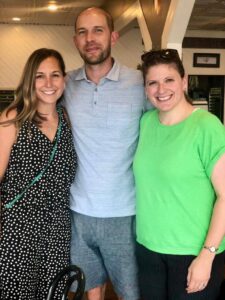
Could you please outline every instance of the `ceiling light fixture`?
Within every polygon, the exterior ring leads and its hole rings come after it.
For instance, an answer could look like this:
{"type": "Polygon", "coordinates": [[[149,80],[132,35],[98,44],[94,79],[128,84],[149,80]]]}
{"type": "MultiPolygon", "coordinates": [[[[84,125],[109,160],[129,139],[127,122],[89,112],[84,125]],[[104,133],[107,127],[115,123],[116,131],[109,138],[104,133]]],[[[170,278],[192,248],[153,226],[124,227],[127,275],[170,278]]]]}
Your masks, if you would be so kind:
{"type": "Polygon", "coordinates": [[[59,7],[55,4],[49,4],[48,6],[48,10],[52,11],[56,11],[58,8],[59,7]]]}
{"type": "Polygon", "coordinates": [[[12,20],[17,22],[21,21],[21,18],[17,17],[13,17],[12,20]]]}

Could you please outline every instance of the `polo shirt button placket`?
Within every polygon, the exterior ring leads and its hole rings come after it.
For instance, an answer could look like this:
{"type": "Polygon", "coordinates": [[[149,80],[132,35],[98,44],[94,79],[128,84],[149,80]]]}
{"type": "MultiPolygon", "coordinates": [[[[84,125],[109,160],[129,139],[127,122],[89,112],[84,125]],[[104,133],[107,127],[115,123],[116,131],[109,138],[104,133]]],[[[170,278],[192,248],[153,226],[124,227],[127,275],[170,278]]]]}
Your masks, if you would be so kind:
{"type": "Polygon", "coordinates": [[[99,88],[95,87],[94,92],[94,102],[93,100],[94,106],[97,104],[97,95],[98,89],[99,88]]]}

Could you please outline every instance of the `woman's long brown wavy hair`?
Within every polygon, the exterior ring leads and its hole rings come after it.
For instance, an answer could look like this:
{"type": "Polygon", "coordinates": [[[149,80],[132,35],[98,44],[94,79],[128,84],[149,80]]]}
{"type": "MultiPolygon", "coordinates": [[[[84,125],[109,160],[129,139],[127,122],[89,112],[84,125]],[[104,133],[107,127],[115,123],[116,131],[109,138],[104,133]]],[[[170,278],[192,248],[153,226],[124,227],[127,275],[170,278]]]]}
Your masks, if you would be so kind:
{"type": "Polygon", "coordinates": [[[39,67],[42,62],[46,59],[50,57],[54,57],[58,61],[60,69],[64,77],[66,75],[65,70],[65,64],[63,59],[60,53],[53,49],[42,48],[34,51],[30,56],[25,66],[18,86],[15,92],[15,98],[13,102],[9,106],[6,110],[6,117],[10,111],[15,110],[18,112],[15,118],[0,123],[0,125],[5,125],[16,124],[16,127],[19,129],[25,121],[33,122],[39,126],[45,118],[38,113],[37,108],[37,104],[38,100],[36,96],[35,88],[35,84],[36,74],[39,67]]]}

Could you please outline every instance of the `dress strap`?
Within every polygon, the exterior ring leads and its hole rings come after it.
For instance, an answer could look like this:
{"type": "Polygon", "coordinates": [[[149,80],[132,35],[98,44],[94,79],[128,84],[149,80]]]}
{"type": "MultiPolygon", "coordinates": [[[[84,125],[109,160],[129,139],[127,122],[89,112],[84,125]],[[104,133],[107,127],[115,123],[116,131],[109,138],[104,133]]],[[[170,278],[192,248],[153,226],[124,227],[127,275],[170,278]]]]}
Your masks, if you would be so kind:
{"type": "Polygon", "coordinates": [[[56,136],[56,140],[55,142],[47,164],[40,173],[36,175],[30,183],[26,186],[24,190],[20,193],[11,201],[5,205],[5,208],[12,208],[15,203],[20,200],[23,196],[28,190],[31,187],[38,181],[40,180],[43,175],[47,170],[50,165],[54,159],[57,149],[59,140],[61,135],[62,127],[62,113],[63,115],[62,109],[61,107],[57,107],[57,111],[59,115],[59,124],[57,130],[56,136]]]}

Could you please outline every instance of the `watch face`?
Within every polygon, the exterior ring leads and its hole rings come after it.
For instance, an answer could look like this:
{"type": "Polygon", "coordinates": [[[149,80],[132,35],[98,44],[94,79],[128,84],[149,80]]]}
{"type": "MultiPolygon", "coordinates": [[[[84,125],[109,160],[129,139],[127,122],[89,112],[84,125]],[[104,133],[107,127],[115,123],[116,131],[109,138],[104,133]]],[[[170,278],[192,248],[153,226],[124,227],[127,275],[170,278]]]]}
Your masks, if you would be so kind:
{"type": "Polygon", "coordinates": [[[211,252],[212,253],[218,252],[217,251],[218,249],[214,246],[204,246],[204,248],[211,252]]]}
{"type": "Polygon", "coordinates": [[[216,248],[212,246],[212,247],[209,248],[211,252],[216,252],[216,248]]]}

